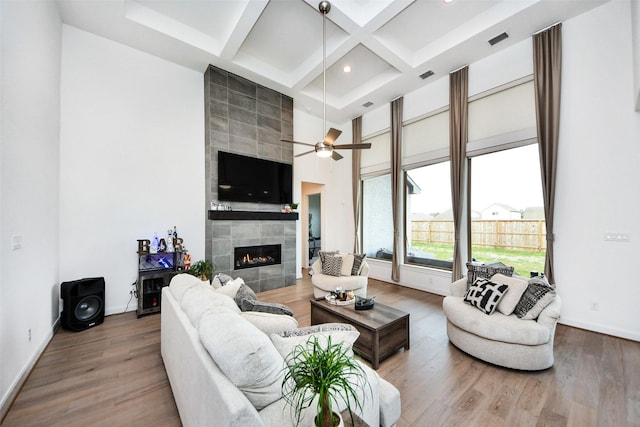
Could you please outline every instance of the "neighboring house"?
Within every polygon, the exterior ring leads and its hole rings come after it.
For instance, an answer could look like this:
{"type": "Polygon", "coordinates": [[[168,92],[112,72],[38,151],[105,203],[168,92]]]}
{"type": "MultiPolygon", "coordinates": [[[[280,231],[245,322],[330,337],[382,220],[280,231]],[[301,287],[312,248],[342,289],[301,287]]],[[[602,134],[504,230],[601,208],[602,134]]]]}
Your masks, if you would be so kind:
{"type": "Polygon", "coordinates": [[[518,210],[508,205],[500,203],[493,203],[484,209],[480,211],[480,216],[482,220],[508,220],[521,219],[522,217],[521,211],[518,210]]]}
{"type": "Polygon", "coordinates": [[[541,206],[537,207],[529,207],[525,208],[524,213],[523,211],[522,219],[529,220],[545,220],[544,208],[541,206]]]}

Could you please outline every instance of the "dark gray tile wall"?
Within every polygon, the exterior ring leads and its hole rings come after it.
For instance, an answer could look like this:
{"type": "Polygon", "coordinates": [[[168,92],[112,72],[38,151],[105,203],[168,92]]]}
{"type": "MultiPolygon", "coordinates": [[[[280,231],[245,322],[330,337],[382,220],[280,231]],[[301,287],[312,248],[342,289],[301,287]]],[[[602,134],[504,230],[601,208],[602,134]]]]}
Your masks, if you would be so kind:
{"type": "MultiPolygon", "coordinates": [[[[205,215],[206,227],[205,256],[216,265],[216,271],[242,278],[254,291],[258,292],[295,284],[296,270],[296,221],[219,221],[209,220],[206,213],[210,207],[210,202],[217,199],[217,154],[219,150],[293,164],[293,144],[280,142],[280,138],[293,139],[293,99],[278,92],[216,67],[209,65],[204,77],[205,89],[205,150],[206,204],[205,215]],[[232,259],[234,246],[246,246],[260,244],[282,244],[282,264],[234,271],[232,259]]],[[[281,205],[250,203],[230,203],[234,211],[280,211],[281,205]]]]}

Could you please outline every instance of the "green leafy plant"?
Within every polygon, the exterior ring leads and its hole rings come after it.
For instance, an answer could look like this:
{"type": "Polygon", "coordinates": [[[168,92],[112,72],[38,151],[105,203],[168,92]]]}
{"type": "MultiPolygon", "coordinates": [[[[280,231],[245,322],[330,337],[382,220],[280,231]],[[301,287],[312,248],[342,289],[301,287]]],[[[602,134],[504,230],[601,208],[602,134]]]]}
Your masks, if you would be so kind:
{"type": "Polygon", "coordinates": [[[362,411],[362,403],[358,396],[358,390],[364,390],[365,385],[371,390],[365,372],[362,367],[354,358],[348,348],[344,348],[341,343],[332,343],[329,336],[325,345],[321,344],[316,336],[312,336],[305,344],[298,345],[285,359],[286,366],[282,387],[283,396],[285,400],[292,408],[295,413],[296,424],[300,424],[303,409],[308,408],[312,403],[315,397],[318,396],[317,407],[316,426],[329,427],[333,425],[333,406],[338,404],[336,399],[341,398],[346,404],[350,415],[353,422],[352,409],[362,411]]]}
{"type": "Polygon", "coordinates": [[[211,280],[215,271],[215,265],[211,261],[207,260],[199,260],[191,265],[190,269],[186,271],[187,273],[200,278],[202,280],[211,280]]]}

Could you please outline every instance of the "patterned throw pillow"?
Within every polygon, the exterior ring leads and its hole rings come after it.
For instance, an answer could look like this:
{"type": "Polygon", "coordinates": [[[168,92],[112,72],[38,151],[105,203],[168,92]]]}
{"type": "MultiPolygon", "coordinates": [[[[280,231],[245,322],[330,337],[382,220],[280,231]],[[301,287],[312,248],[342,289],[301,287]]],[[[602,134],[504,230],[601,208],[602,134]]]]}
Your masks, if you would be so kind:
{"type": "Polygon", "coordinates": [[[325,260],[325,257],[330,256],[338,255],[339,251],[319,251],[319,253],[318,253],[322,264],[325,260]]]}
{"type": "Polygon", "coordinates": [[[498,265],[489,265],[485,264],[481,265],[476,265],[472,263],[467,263],[468,272],[467,275],[467,288],[473,284],[480,277],[489,279],[495,274],[500,273],[506,276],[511,277],[514,271],[514,267],[509,267],[502,264],[498,265]]]}
{"type": "Polygon", "coordinates": [[[493,313],[502,297],[508,291],[508,286],[504,284],[496,284],[485,278],[478,278],[468,289],[464,297],[464,301],[476,307],[488,315],[493,313]]]}
{"type": "Polygon", "coordinates": [[[256,300],[242,299],[240,308],[244,312],[248,311],[265,312],[263,313],[280,314],[293,316],[293,312],[290,308],[285,305],[276,303],[269,303],[256,300]]]}
{"type": "Polygon", "coordinates": [[[326,346],[329,336],[333,344],[340,343],[349,356],[353,356],[353,351],[352,346],[358,338],[360,334],[354,326],[348,324],[334,323],[327,323],[283,332],[279,334],[271,334],[270,337],[274,345],[280,354],[285,358],[299,345],[306,345],[310,338],[317,337],[321,346],[326,346]]]}
{"type": "Polygon", "coordinates": [[[362,263],[366,256],[366,254],[354,254],[354,261],[353,266],[351,271],[351,275],[359,275],[361,271],[362,263]]]}
{"type": "Polygon", "coordinates": [[[341,273],[342,265],[342,258],[333,256],[326,256],[322,264],[322,274],[334,276],[338,277],[341,273]]]}
{"type": "Polygon", "coordinates": [[[555,297],[554,286],[548,283],[545,277],[534,277],[529,280],[527,288],[515,308],[514,313],[520,318],[525,318],[525,316],[532,319],[536,318],[540,313],[555,297]],[[532,309],[536,306],[536,310],[532,309]],[[545,306],[537,307],[543,305],[545,306]]]}

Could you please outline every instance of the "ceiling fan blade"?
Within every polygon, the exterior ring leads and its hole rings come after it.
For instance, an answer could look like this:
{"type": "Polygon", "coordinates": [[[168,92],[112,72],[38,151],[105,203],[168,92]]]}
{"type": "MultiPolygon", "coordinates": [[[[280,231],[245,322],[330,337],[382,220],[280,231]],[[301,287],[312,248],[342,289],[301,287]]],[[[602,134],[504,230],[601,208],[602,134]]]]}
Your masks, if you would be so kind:
{"type": "Polygon", "coordinates": [[[335,151],[333,151],[331,156],[333,160],[339,160],[343,158],[344,157],[335,151]]]}
{"type": "Polygon", "coordinates": [[[315,150],[311,150],[306,152],[305,152],[292,156],[295,157],[299,157],[315,152],[315,150]]]}
{"type": "Polygon", "coordinates": [[[279,141],[285,142],[297,144],[309,146],[314,147],[316,146],[313,144],[302,142],[291,140],[286,139],[282,139],[279,141]]]}
{"type": "Polygon", "coordinates": [[[323,142],[327,145],[333,145],[336,139],[341,135],[342,131],[334,128],[330,128],[323,142]]]}
{"type": "Polygon", "coordinates": [[[367,149],[371,148],[371,143],[364,143],[360,144],[348,144],[334,145],[333,148],[336,149],[367,149]]]}

